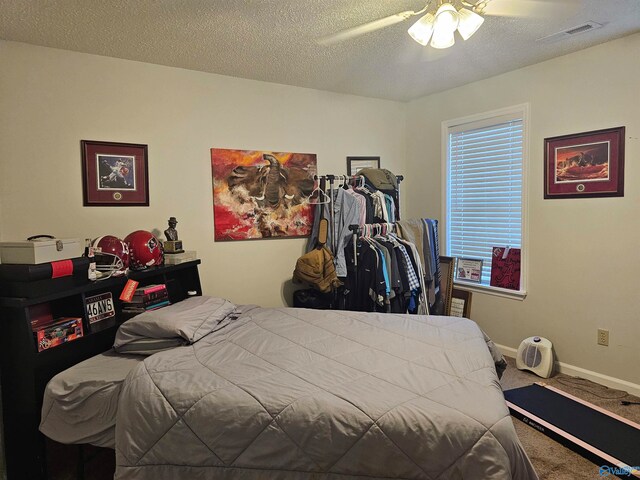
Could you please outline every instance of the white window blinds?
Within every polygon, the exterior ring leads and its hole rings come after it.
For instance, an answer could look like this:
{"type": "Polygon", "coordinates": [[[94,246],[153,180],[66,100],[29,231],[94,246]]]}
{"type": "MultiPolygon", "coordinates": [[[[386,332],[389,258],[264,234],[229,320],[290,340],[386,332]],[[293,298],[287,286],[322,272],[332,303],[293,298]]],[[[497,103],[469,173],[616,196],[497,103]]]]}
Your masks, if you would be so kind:
{"type": "Polygon", "coordinates": [[[448,128],[447,223],[446,253],[452,257],[483,258],[482,284],[489,286],[493,246],[508,246],[521,249],[522,239],[523,144],[523,114],[494,117],[448,128]]]}

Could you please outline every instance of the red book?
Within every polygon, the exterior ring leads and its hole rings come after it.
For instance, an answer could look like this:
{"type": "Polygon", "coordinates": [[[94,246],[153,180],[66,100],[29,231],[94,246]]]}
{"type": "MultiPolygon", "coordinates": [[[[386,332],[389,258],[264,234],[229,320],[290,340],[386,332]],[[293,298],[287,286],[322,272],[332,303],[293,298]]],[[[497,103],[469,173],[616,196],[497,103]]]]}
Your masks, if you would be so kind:
{"type": "Polygon", "coordinates": [[[129,302],[132,298],[135,293],[137,285],[138,287],[139,282],[129,279],[126,284],[119,298],[122,301],[129,302]]]}
{"type": "Polygon", "coordinates": [[[156,285],[149,285],[145,287],[142,287],[142,291],[144,294],[148,294],[154,292],[162,290],[166,290],[166,285],[164,284],[160,284],[156,285]]]}

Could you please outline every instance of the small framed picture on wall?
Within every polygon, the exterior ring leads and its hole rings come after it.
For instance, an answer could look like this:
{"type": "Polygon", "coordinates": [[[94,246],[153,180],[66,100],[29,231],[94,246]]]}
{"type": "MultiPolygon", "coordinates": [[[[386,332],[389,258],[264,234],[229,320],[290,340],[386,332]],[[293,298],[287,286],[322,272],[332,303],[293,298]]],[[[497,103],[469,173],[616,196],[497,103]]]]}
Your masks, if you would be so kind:
{"type": "Polygon", "coordinates": [[[353,175],[357,175],[360,170],[364,168],[380,168],[380,157],[349,156],[347,158],[347,173],[349,176],[353,175]]]}
{"type": "Polygon", "coordinates": [[[149,193],[147,145],[98,141],[81,140],[83,187],[83,206],[149,206],[149,193]]]}
{"type": "Polygon", "coordinates": [[[544,199],[573,198],[624,196],[624,166],[625,126],[607,129],[548,138],[544,140],[545,150],[545,184],[544,199]]]}

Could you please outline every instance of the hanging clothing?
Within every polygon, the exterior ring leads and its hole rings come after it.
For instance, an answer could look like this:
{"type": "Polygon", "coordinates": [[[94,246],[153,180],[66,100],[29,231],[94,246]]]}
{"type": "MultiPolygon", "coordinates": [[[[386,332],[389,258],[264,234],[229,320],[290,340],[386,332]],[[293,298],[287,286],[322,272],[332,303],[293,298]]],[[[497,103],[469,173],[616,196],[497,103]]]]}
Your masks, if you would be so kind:
{"type": "Polygon", "coordinates": [[[365,225],[361,236],[353,243],[347,246],[345,252],[348,268],[348,276],[345,282],[346,301],[345,308],[352,310],[404,313],[408,311],[412,313],[428,314],[428,308],[424,294],[425,289],[423,269],[418,251],[415,245],[392,234],[369,236],[372,229],[377,231],[378,225],[365,225]],[[369,298],[364,295],[368,290],[369,298]]]}
{"type": "Polygon", "coordinates": [[[395,203],[392,196],[387,194],[384,194],[385,198],[385,202],[387,213],[388,218],[389,218],[388,222],[391,223],[395,223],[396,221],[395,208],[395,203]]]}
{"type": "Polygon", "coordinates": [[[376,218],[378,222],[389,222],[388,213],[386,207],[386,202],[385,197],[383,193],[379,191],[375,191],[370,195],[373,201],[374,209],[374,223],[378,223],[375,220],[376,218]]]}
{"type": "Polygon", "coordinates": [[[320,218],[326,218],[330,223],[333,218],[333,230],[329,228],[327,243],[326,243],[335,258],[336,272],[339,277],[346,277],[347,271],[344,253],[344,249],[351,238],[352,233],[349,229],[349,225],[358,223],[360,219],[360,213],[358,201],[352,196],[346,193],[345,189],[339,187],[328,193],[332,196],[333,202],[333,215],[331,215],[331,203],[327,204],[317,205],[311,236],[307,245],[307,251],[314,249],[317,242],[319,224],[320,218]]]}
{"type": "Polygon", "coordinates": [[[348,275],[345,281],[345,309],[355,311],[364,311],[371,312],[376,311],[376,306],[384,304],[384,300],[386,293],[386,284],[378,251],[366,240],[361,238],[357,240],[355,252],[352,246],[348,246],[345,250],[346,261],[349,266],[348,275]]]}
{"type": "Polygon", "coordinates": [[[358,203],[359,207],[359,221],[357,222],[359,225],[363,225],[367,223],[367,215],[366,211],[367,207],[367,201],[364,195],[356,191],[352,188],[349,188],[344,191],[350,195],[354,197],[358,203]]]}
{"type": "Polygon", "coordinates": [[[430,240],[429,247],[432,259],[433,271],[433,275],[437,288],[439,288],[441,278],[441,274],[439,256],[439,246],[438,225],[438,221],[434,219],[423,219],[424,224],[430,240]]]}
{"type": "Polygon", "coordinates": [[[424,276],[420,279],[424,284],[423,293],[427,304],[430,308],[434,306],[439,297],[440,273],[439,255],[438,226],[437,220],[429,219],[414,219],[406,221],[401,221],[397,222],[402,238],[406,239],[415,244],[417,248],[416,249],[424,267],[424,276]]]}

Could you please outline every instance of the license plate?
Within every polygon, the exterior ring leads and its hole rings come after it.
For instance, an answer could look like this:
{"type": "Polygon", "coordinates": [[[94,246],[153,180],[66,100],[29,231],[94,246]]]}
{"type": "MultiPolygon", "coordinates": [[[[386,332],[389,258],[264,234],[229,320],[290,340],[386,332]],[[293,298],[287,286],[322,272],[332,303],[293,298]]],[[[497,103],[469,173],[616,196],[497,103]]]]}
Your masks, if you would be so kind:
{"type": "Polygon", "coordinates": [[[87,297],[85,301],[88,319],[90,324],[115,316],[115,311],[114,304],[111,292],[101,294],[90,297],[87,297]]]}

